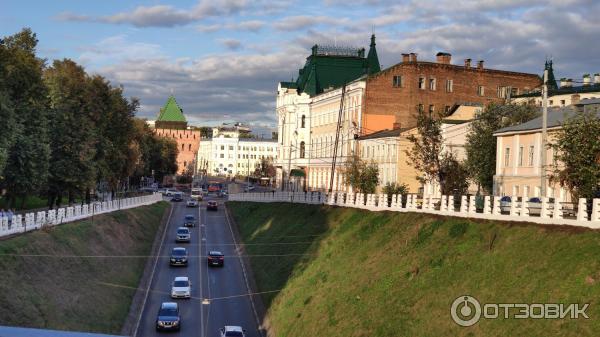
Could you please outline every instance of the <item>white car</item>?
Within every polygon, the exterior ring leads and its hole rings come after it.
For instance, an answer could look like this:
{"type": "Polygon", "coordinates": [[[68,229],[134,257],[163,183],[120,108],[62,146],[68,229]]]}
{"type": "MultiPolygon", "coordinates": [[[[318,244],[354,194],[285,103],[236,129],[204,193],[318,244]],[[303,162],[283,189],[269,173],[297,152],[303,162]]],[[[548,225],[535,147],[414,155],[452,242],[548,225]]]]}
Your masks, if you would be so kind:
{"type": "Polygon", "coordinates": [[[191,282],[190,282],[188,277],[175,277],[175,278],[172,284],[171,295],[172,298],[190,298],[191,296],[191,282]]]}
{"type": "Polygon", "coordinates": [[[245,330],[243,329],[239,326],[226,326],[220,329],[220,336],[223,337],[245,337],[245,330]]]}
{"type": "Polygon", "coordinates": [[[192,199],[187,200],[186,205],[188,207],[198,207],[198,202],[197,200],[192,198],[192,199]]]}

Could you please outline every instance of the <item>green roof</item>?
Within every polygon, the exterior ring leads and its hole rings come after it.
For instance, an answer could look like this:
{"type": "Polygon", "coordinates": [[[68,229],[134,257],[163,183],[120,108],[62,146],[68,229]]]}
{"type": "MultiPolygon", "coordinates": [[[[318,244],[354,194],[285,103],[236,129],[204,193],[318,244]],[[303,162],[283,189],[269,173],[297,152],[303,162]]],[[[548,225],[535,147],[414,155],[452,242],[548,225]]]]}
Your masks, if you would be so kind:
{"type": "Polygon", "coordinates": [[[282,87],[298,89],[299,94],[303,92],[310,96],[314,96],[322,93],[329,88],[336,88],[357,79],[366,74],[372,74],[380,71],[380,67],[378,57],[375,48],[375,36],[371,37],[371,48],[369,52],[369,56],[365,57],[365,48],[356,48],[323,46],[313,45],[311,55],[307,57],[306,62],[303,68],[299,69],[299,74],[296,82],[280,82],[282,87]]]}
{"type": "Polygon", "coordinates": [[[183,114],[183,111],[177,103],[174,96],[171,95],[168,99],[164,107],[160,111],[157,121],[166,122],[187,122],[183,114]]]}

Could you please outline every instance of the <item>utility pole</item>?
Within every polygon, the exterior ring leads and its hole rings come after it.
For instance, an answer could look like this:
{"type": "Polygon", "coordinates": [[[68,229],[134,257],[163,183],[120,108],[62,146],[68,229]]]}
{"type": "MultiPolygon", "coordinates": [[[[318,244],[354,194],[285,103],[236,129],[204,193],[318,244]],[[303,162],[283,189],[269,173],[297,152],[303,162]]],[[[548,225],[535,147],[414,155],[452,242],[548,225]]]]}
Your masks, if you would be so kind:
{"type": "Polygon", "coordinates": [[[543,112],[542,113],[542,128],[541,151],[541,163],[540,167],[541,181],[540,197],[546,197],[546,159],[547,129],[548,98],[548,71],[547,66],[544,72],[542,99],[543,112]]]}
{"type": "Polygon", "coordinates": [[[287,184],[287,188],[288,192],[290,190],[291,176],[291,157],[292,149],[291,138],[290,140],[289,150],[288,159],[288,169],[287,184]]]}
{"type": "Polygon", "coordinates": [[[333,188],[336,169],[337,154],[341,125],[343,115],[346,87],[345,82],[342,87],[340,107],[338,114],[338,117],[336,125],[336,133],[334,146],[333,150],[333,154],[331,172],[329,192],[333,192],[333,188]]]}

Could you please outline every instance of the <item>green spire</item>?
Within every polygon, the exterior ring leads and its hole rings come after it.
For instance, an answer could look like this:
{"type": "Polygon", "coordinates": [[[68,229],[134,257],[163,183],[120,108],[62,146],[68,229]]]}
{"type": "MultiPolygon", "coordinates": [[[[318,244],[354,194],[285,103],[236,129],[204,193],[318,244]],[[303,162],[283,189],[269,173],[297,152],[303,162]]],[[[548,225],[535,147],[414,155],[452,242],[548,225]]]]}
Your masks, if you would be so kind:
{"type": "Polygon", "coordinates": [[[375,40],[375,36],[373,33],[371,37],[371,42],[369,52],[367,58],[367,63],[369,68],[368,71],[369,74],[373,74],[381,71],[380,64],[378,58],[377,52],[375,47],[376,45],[375,40]]]}
{"type": "Polygon", "coordinates": [[[157,121],[170,122],[187,122],[183,114],[183,110],[180,108],[175,99],[171,94],[163,108],[161,108],[159,116],[157,121]]]}
{"type": "Polygon", "coordinates": [[[557,90],[558,88],[555,77],[554,77],[552,60],[548,61],[548,59],[545,63],[545,70],[548,70],[548,90],[557,90]]]}

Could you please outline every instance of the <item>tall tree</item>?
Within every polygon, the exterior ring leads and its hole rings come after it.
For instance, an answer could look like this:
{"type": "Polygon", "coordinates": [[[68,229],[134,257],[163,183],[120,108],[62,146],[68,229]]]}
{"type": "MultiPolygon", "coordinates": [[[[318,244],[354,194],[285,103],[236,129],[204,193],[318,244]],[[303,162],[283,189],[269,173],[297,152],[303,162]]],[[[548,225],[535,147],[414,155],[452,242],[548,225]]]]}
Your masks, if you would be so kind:
{"type": "Polygon", "coordinates": [[[496,165],[496,149],[497,139],[492,135],[495,131],[501,128],[526,122],[538,116],[539,114],[538,110],[535,106],[527,104],[496,104],[492,103],[486,107],[476,118],[471,124],[469,132],[467,135],[467,142],[465,146],[467,155],[466,164],[471,178],[482,188],[489,193],[492,193],[493,183],[493,177],[495,173],[496,165]]]}
{"type": "Polygon", "coordinates": [[[465,164],[459,161],[453,153],[449,152],[445,152],[442,156],[440,167],[440,175],[444,183],[441,190],[442,195],[465,195],[469,186],[469,173],[465,164]]]}
{"type": "Polygon", "coordinates": [[[49,91],[51,114],[49,125],[51,156],[49,172],[49,206],[52,207],[56,198],[58,207],[64,193],[67,193],[70,202],[73,202],[75,195],[80,195],[88,189],[93,187],[95,182],[95,171],[96,167],[93,161],[97,139],[93,130],[94,126],[88,103],[89,99],[86,88],[87,82],[87,76],[83,68],[70,60],[66,59],[61,61],[54,61],[52,66],[45,71],[44,78],[49,91]]]}
{"type": "Polygon", "coordinates": [[[344,175],[345,183],[351,186],[355,191],[367,194],[370,193],[374,193],[379,181],[379,171],[377,166],[374,162],[368,163],[362,160],[358,155],[354,154],[352,159],[346,161],[344,169],[344,175]]]}
{"type": "Polygon", "coordinates": [[[416,128],[418,134],[412,134],[407,137],[412,144],[411,148],[405,151],[407,158],[407,163],[415,168],[421,174],[416,177],[421,183],[439,183],[441,190],[445,190],[445,176],[442,170],[443,139],[441,127],[441,119],[423,112],[419,112],[416,117],[417,121],[416,128]]]}
{"type": "Polygon", "coordinates": [[[599,116],[594,113],[590,113],[580,112],[565,122],[560,130],[557,131],[555,141],[551,146],[554,151],[556,159],[551,177],[551,181],[559,183],[568,188],[574,200],[581,198],[592,198],[596,197],[600,191],[600,121],[599,116]]]}
{"type": "MultiPolygon", "coordinates": [[[[7,189],[11,206],[18,196],[24,201],[24,196],[38,191],[45,185],[48,171],[49,148],[48,141],[48,106],[47,91],[42,78],[44,66],[44,60],[36,57],[37,37],[30,29],[23,29],[20,33],[3,38],[0,42],[3,69],[2,80],[5,91],[3,101],[7,102],[6,96],[10,97],[18,130],[14,136],[12,144],[8,149],[8,155],[1,185],[7,189]]],[[[9,102],[4,106],[11,106],[9,102]]]]}

